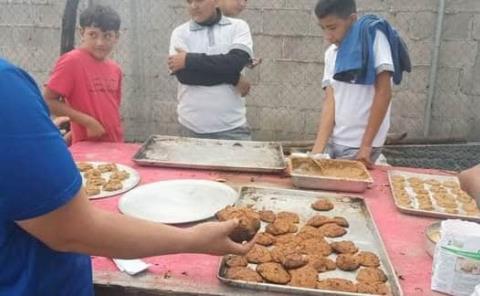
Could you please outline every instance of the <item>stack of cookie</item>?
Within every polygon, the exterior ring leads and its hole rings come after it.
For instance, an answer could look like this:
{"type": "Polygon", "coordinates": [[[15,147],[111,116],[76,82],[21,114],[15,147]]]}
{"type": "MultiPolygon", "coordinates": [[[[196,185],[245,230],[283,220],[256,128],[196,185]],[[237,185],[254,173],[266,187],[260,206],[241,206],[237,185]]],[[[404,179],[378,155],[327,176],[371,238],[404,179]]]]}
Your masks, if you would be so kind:
{"type": "MultiPolygon", "coordinates": [[[[360,250],[353,241],[333,240],[347,234],[349,230],[349,224],[346,218],[342,217],[322,215],[318,212],[303,222],[298,214],[284,211],[276,213],[269,210],[262,210],[257,212],[261,220],[266,224],[264,232],[258,234],[255,247],[244,257],[231,255],[226,257],[224,261],[227,267],[226,278],[250,282],[286,285],[293,287],[384,295],[388,294],[387,277],[380,267],[380,261],[376,254],[360,250]],[[356,277],[356,282],[344,278],[328,277],[329,273],[336,270],[353,274],[349,278],[356,277]]],[[[314,202],[311,206],[315,211],[327,212],[334,209],[334,204],[327,199],[322,198],[314,202]]]]}
{"type": "Polygon", "coordinates": [[[102,193],[102,191],[111,192],[117,191],[123,189],[123,181],[128,179],[130,175],[128,172],[118,169],[117,165],[113,163],[104,163],[96,165],[92,163],[83,162],[81,163],[77,163],[77,167],[81,173],[84,180],[85,190],[86,194],[91,197],[98,195],[102,193]]]}

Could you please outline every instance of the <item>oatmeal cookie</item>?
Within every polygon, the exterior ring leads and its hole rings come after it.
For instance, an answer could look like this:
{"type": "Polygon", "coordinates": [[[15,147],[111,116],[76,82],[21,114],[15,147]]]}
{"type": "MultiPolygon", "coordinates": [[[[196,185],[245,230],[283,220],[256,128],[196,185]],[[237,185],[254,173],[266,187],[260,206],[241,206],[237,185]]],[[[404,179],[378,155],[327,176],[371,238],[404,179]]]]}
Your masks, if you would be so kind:
{"type": "Polygon", "coordinates": [[[316,228],[312,226],[306,225],[302,227],[296,235],[296,237],[300,239],[305,240],[313,238],[323,238],[323,236],[321,232],[316,228]]]}
{"type": "Polygon", "coordinates": [[[332,223],[338,224],[336,225],[346,228],[350,227],[349,226],[349,224],[346,218],[342,217],[339,217],[337,216],[332,219],[332,223]]]}
{"type": "Polygon", "coordinates": [[[379,295],[387,295],[389,291],[385,283],[370,283],[360,282],[356,284],[358,292],[361,293],[379,295]]]}
{"type": "Polygon", "coordinates": [[[260,219],[260,220],[265,222],[268,223],[272,223],[275,221],[276,217],[275,213],[273,211],[267,210],[261,210],[263,211],[259,211],[260,219]]]}
{"type": "Polygon", "coordinates": [[[358,269],[360,265],[357,257],[351,254],[341,254],[337,256],[336,260],[336,264],[338,268],[344,271],[354,271],[358,269]]]}
{"type": "Polygon", "coordinates": [[[216,218],[220,221],[225,221],[235,219],[239,221],[238,225],[230,235],[230,238],[236,242],[250,241],[255,235],[260,228],[261,224],[259,214],[250,208],[244,208],[231,206],[227,206],[227,207],[223,209],[215,214],[216,218]]]}
{"type": "Polygon", "coordinates": [[[259,282],[257,283],[264,282],[262,278],[256,271],[251,269],[247,267],[233,267],[228,269],[226,273],[226,277],[233,280],[241,280],[249,282],[259,282]]]}
{"type": "Polygon", "coordinates": [[[289,221],[280,219],[277,218],[275,222],[268,225],[267,224],[266,231],[266,232],[271,234],[274,235],[280,235],[284,234],[289,233],[291,229],[291,225],[292,225],[289,221]]]}
{"type": "Polygon", "coordinates": [[[89,170],[84,173],[84,177],[88,179],[88,178],[97,177],[101,177],[102,172],[97,169],[91,169],[89,170]]]}
{"type": "Polygon", "coordinates": [[[229,267],[246,267],[248,264],[248,262],[246,258],[242,256],[231,255],[227,255],[225,258],[225,264],[229,267]]]}
{"type": "Polygon", "coordinates": [[[327,256],[331,254],[333,252],[331,247],[326,240],[322,239],[309,239],[302,242],[302,251],[304,254],[320,256],[327,256]]]}
{"type": "Polygon", "coordinates": [[[299,223],[300,220],[298,214],[292,212],[282,211],[284,212],[279,212],[276,217],[277,220],[281,220],[286,221],[290,224],[294,224],[299,223]]]}
{"type": "Polygon", "coordinates": [[[92,164],[83,162],[79,162],[78,164],[77,162],[77,167],[80,172],[85,172],[90,170],[94,168],[94,166],[92,164]]]}
{"type": "Polygon", "coordinates": [[[308,259],[307,256],[301,254],[295,253],[287,255],[286,255],[281,262],[285,269],[294,269],[299,268],[304,266],[308,263],[308,259]]]}
{"type": "Polygon", "coordinates": [[[324,225],[319,228],[320,232],[326,237],[334,238],[343,236],[344,235],[348,232],[347,231],[346,229],[334,223],[330,223],[324,225]]]}
{"type": "Polygon", "coordinates": [[[357,292],[357,288],[355,284],[351,281],[343,279],[335,278],[329,278],[331,279],[321,280],[317,283],[317,289],[326,290],[336,291],[351,292],[357,292]]]}
{"type": "Polygon", "coordinates": [[[283,266],[277,263],[269,262],[271,263],[263,263],[257,266],[257,271],[262,277],[264,279],[268,282],[278,284],[286,284],[290,281],[291,277],[289,273],[283,268],[283,266]]]}
{"type": "Polygon", "coordinates": [[[118,169],[115,163],[110,163],[106,164],[101,164],[97,166],[97,168],[100,172],[105,173],[114,171],[118,170],[118,169]]]}
{"type": "Polygon", "coordinates": [[[318,275],[317,276],[317,271],[313,268],[309,266],[304,267],[288,271],[291,277],[290,283],[289,281],[288,285],[291,286],[305,288],[309,288],[313,289],[316,288],[318,275]]]}
{"type": "Polygon", "coordinates": [[[110,175],[110,179],[113,180],[118,180],[122,181],[127,180],[130,176],[130,174],[126,171],[122,170],[120,171],[115,171],[110,175]]]}
{"type": "Polygon", "coordinates": [[[111,180],[103,186],[103,190],[106,191],[111,192],[121,190],[123,188],[123,184],[121,182],[117,181],[113,181],[111,180]]]}
{"type": "Polygon", "coordinates": [[[341,241],[339,242],[334,242],[330,244],[334,252],[340,254],[354,254],[359,251],[355,244],[351,241],[341,241]]]}
{"type": "Polygon", "coordinates": [[[334,204],[330,201],[326,199],[318,199],[318,200],[311,204],[311,206],[314,210],[321,211],[329,211],[334,209],[334,204]]]}
{"type": "Polygon", "coordinates": [[[256,245],[247,253],[246,257],[247,261],[255,264],[268,262],[272,261],[272,257],[269,250],[265,247],[260,245],[256,245]]]}
{"type": "Polygon", "coordinates": [[[93,187],[100,186],[104,186],[107,182],[104,178],[100,177],[93,177],[86,179],[86,186],[95,186],[93,187]]]}
{"type": "Polygon", "coordinates": [[[273,235],[263,232],[258,235],[256,241],[257,244],[265,246],[269,246],[275,243],[275,238],[273,235]]]}
{"type": "Polygon", "coordinates": [[[380,261],[377,255],[372,252],[364,251],[363,251],[355,255],[358,257],[360,265],[367,267],[376,267],[380,266],[380,261]]]}
{"type": "Polygon", "coordinates": [[[309,256],[309,261],[308,265],[312,267],[320,273],[335,270],[336,268],[336,263],[332,260],[326,257],[320,256],[309,256]]]}
{"type": "Polygon", "coordinates": [[[307,225],[315,227],[319,227],[325,224],[332,223],[332,219],[326,216],[320,215],[315,215],[307,221],[307,225]]]}
{"type": "Polygon", "coordinates": [[[373,283],[379,283],[377,282],[383,283],[387,282],[388,279],[382,269],[369,267],[368,268],[364,268],[360,269],[358,273],[356,278],[358,282],[373,283]]]}
{"type": "Polygon", "coordinates": [[[97,195],[101,193],[101,191],[100,187],[94,186],[86,186],[85,188],[85,192],[87,196],[92,196],[97,195]]]}

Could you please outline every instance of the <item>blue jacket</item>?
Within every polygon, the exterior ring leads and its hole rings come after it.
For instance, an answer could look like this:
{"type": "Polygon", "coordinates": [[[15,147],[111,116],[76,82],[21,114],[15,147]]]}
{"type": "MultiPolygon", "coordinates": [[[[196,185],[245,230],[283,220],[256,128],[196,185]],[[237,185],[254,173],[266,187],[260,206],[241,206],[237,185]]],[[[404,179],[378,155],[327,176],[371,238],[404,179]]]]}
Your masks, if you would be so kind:
{"type": "Polygon", "coordinates": [[[411,63],[407,47],[405,43],[394,28],[384,19],[373,15],[366,15],[359,19],[351,28],[341,43],[338,49],[334,74],[334,79],[337,80],[356,84],[373,85],[376,79],[376,73],[373,47],[377,30],[379,30],[384,33],[390,43],[394,67],[393,82],[398,85],[402,80],[404,71],[411,72],[411,63]]]}

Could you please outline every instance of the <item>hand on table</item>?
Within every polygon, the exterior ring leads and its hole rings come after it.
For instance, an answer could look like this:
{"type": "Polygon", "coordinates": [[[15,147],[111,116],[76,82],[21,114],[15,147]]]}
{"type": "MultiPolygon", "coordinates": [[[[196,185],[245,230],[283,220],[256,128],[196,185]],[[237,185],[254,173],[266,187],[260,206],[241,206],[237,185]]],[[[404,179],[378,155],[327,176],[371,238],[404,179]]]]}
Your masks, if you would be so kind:
{"type": "Polygon", "coordinates": [[[368,169],[373,169],[373,164],[371,160],[371,156],[372,148],[370,147],[361,147],[358,152],[356,156],[356,160],[361,162],[365,164],[368,169]]]}

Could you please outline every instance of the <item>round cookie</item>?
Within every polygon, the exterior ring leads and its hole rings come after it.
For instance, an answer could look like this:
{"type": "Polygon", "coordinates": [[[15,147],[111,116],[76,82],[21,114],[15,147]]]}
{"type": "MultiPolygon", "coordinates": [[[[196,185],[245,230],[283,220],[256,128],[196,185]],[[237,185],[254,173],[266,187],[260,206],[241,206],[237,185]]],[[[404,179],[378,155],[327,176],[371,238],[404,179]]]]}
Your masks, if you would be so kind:
{"type": "Polygon", "coordinates": [[[225,258],[225,264],[229,267],[246,267],[248,264],[248,262],[246,258],[242,256],[231,255],[227,255],[225,258]]]}
{"type": "Polygon", "coordinates": [[[272,223],[275,221],[276,217],[275,213],[273,211],[267,210],[261,210],[263,211],[259,211],[260,219],[262,221],[268,223],[272,223]]]}
{"type": "Polygon", "coordinates": [[[227,278],[235,280],[241,280],[249,282],[263,282],[263,280],[261,276],[255,271],[247,267],[233,267],[227,269],[226,276],[227,278]]]}
{"type": "Polygon", "coordinates": [[[384,272],[380,269],[378,268],[374,268],[368,267],[370,268],[363,268],[358,272],[357,277],[356,276],[357,281],[367,283],[385,283],[388,279],[384,272]]]}
{"type": "Polygon", "coordinates": [[[261,276],[264,279],[268,282],[278,284],[286,284],[290,281],[291,277],[289,273],[283,268],[283,266],[277,263],[270,262],[268,263],[263,263],[257,266],[256,270],[261,276]]]}
{"type": "Polygon", "coordinates": [[[332,238],[339,237],[340,237],[346,234],[347,232],[344,228],[334,223],[330,223],[324,225],[319,228],[320,232],[326,237],[332,238]]]}
{"type": "Polygon", "coordinates": [[[360,265],[357,257],[351,254],[341,254],[337,256],[336,260],[336,264],[338,268],[344,271],[354,271],[358,269],[360,265]]]}
{"type": "Polygon", "coordinates": [[[251,263],[257,264],[259,263],[263,263],[272,261],[272,257],[268,248],[259,245],[255,245],[246,255],[246,259],[251,263]]]}
{"type": "Polygon", "coordinates": [[[321,280],[317,283],[317,289],[325,290],[338,291],[349,292],[353,292],[353,293],[357,292],[357,288],[355,284],[352,282],[348,280],[336,278],[329,278],[331,279],[321,280]]]}
{"type": "Polygon", "coordinates": [[[371,252],[366,251],[362,251],[356,255],[358,258],[360,265],[367,267],[376,267],[380,266],[380,261],[377,255],[371,252]]]}
{"type": "Polygon", "coordinates": [[[334,252],[340,254],[354,254],[359,251],[355,244],[351,241],[341,241],[339,242],[334,242],[330,244],[334,252]]]}
{"type": "Polygon", "coordinates": [[[318,200],[311,204],[311,206],[314,210],[321,211],[329,211],[334,209],[334,204],[330,201],[326,199],[318,199],[318,200]]]}
{"type": "Polygon", "coordinates": [[[289,271],[291,278],[290,282],[287,284],[290,286],[305,288],[309,288],[313,289],[316,288],[318,275],[317,276],[317,271],[313,268],[309,266],[304,267],[289,271]]]}

